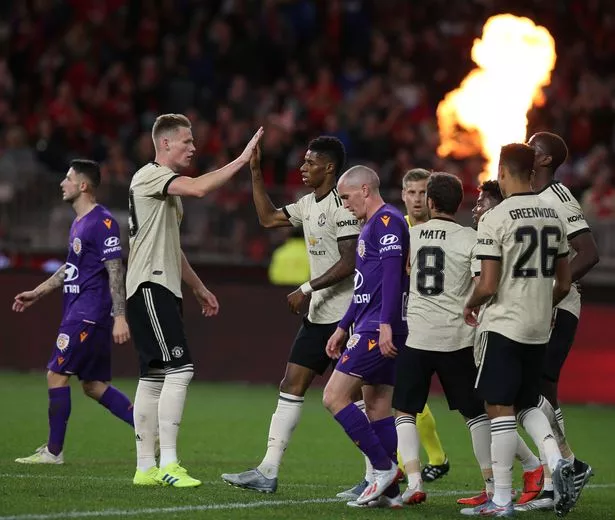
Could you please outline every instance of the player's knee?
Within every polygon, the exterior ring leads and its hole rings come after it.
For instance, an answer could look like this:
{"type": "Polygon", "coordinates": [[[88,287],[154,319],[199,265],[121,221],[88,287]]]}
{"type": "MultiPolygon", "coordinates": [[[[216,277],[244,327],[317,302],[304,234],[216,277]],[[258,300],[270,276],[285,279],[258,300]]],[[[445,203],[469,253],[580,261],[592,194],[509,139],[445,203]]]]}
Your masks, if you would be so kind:
{"type": "Polygon", "coordinates": [[[328,410],[331,411],[333,410],[335,401],[335,397],[334,393],[326,388],[323,392],[322,402],[324,407],[328,410]]]}
{"type": "Polygon", "coordinates": [[[295,396],[302,397],[305,395],[307,388],[305,382],[298,378],[291,378],[285,377],[280,383],[279,388],[280,392],[290,394],[295,396]]]}
{"type": "Polygon", "coordinates": [[[82,381],[82,388],[85,395],[97,401],[100,399],[108,387],[108,385],[100,381],[82,381]]]}
{"type": "Polygon", "coordinates": [[[47,373],[47,382],[48,388],[57,388],[61,387],[68,386],[69,376],[57,373],[50,370],[47,373]]]}

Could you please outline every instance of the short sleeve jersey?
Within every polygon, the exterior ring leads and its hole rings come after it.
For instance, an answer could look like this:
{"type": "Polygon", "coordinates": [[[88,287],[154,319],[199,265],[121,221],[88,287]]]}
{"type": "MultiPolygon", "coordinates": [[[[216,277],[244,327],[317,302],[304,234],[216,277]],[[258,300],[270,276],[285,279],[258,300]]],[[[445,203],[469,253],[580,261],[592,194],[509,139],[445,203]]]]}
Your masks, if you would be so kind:
{"type": "Polygon", "coordinates": [[[135,293],[140,284],[147,282],[153,282],[168,288],[176,297],[181,298],[181,259],[180,226],[183,215],[183,207],[179,196],[168,195],[167,191],[170,183],[179,176],[167,167],[154,163],[149,163],[136,172],[131,181],[129,192],[129,252],[126,282],[128,298],[135,293]]]}
{"type": "Polygon", "coordinates": [[[385,288],[385,293],[397,299],[393,307],[400,310],[390,325],[394,335],[406,335],[408,330],[406,322],[406,310],[408,279],[405,269],[405,259],[407,258],[409,238],[407,225],[402,214],[396,208],[389,204],[385,204],[366,222],[361,231],[357,247],[355,282],[353,301],[356,306],[354,325],[354,332],[373,332],[378,331],[381,320],[381,315],[383,291],[383,260],[389,257],[402,257],[401,268],[398,274],[401,278],[399,294],[391,295],[385,288]]]}
{"type": "Polygon", "coordinates": [[[494,331],[520,343],[531,344],[542,344],[548,342],[552,312],[552,293],[557,259],[569,255],[564,226],[556,210],[542,200],[540,196],[533,193],[520,193],[511,196],[484,214],[479,221],[477,236],[477,259],[489,259],[501,262],[501,272],[497,292],[485,306],[480,331],[494,331]]]}
{"type": "MultiPolygon", "coordinates": [[[[570,192],[567,187],[556,181],[554,181],[541,190],[538,194],[543,201],[555,209],[560,217],[565,227],[566,236],[568,241],[581,234],[590,231],[579,203],[570,192]]],[[[581,307],[581,300],[579,292],[575,284],[573,284],[569,293],[556,307],[566,310],[579,318],[581,307]]],[[[576,253],[569,245],[569,260],[572,261],[576,253]]]]}
{"type": "MultiPolygon", "coordinates": [[[[303,226],[304,235],[309,258],[311,279],[319,277],[331,268],[340,258],[337,242],[358,237],[360,230],[358,220],[344,207],[336,189],[334,189],[322,197],[316,198],[314,193],[307,194],[294,203],[284,206],[283,211],[293,226],[303,226]]],[[[353,277],[349,277],[332,286],[312,292],[308,318],[313,323],[326,324],[340,321],[349,305],[353,287],[353,277]]]]}
{"type": "Polygon", "coordinates": [[[63,313],[62,324],[84,321],[104,325],[110,322],[112,304],[107,270],[104,265],[105,261],[121,258],[122,254],[119,226],[109,211],[101,205],[97,205],[87,214],[73,222],[70,231],[64,283],[63,313]]]}
{"type": "Polygon", "coordinates": [[[448,352],[458,350],[473,345],[475,329],[466,324],[462,312],[465,302],[473,289],[473,276],[478,275],[480,270],[480,262],[476,258],[476,231],[468,227],[464,227],[453,221],[439,218],[433,218],[427,222],[410,228],[410,287],[407,316],[409,334],[406,345],[417,349],[448,352]]]}

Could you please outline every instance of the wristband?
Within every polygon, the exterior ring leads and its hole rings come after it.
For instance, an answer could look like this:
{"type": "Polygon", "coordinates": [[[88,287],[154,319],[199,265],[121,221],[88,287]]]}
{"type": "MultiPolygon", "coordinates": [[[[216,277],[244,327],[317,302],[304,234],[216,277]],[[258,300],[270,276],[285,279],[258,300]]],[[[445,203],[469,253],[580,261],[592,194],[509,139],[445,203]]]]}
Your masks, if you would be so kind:
{"type": "Polygon", "coordinates": [[[309,281],[303,283],[299,288],[304,295],[310,295],[313,291],[313,289],[309,281]]]}

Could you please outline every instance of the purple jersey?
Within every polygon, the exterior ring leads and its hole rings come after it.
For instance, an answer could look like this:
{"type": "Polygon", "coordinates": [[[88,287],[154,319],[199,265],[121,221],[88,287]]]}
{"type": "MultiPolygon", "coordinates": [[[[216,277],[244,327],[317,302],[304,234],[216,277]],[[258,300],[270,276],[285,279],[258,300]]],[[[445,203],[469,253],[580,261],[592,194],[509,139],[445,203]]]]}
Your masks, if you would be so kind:
{"type": "Polygon", "coordinates": [[[393,335],[407,335],[406,312],[407,293],[409,284],[405,264],[409,249],[409,236],[408,227],[401,212],[391,205],[385,204],[366,222],[361,231],[358,242],[356,259],[355,284],[353,303],[356,307],[354,315],[354,331],[358,332],[377,331],[382,320],[382,311],[392,310],[390,322],[393,335]],[[384,275],[383,262],[388,258],[401,258],[399,272],[384,275]],[[384,294],[389,300],[383,304],[383,281],[387,285],[384,294]]]}
{"type": "Polygon", "coordinates": [[[97,324],[106,324],[110,322],[112,302],[109,287],[109,280],[104,261],[121,258],[121,250],[119,226],[108,210],[98,204],[88,213],[79,219],[75,219],[70,230],[69,246],[64,283],[64,296],[62,324],[84,321],[97,324]]]}

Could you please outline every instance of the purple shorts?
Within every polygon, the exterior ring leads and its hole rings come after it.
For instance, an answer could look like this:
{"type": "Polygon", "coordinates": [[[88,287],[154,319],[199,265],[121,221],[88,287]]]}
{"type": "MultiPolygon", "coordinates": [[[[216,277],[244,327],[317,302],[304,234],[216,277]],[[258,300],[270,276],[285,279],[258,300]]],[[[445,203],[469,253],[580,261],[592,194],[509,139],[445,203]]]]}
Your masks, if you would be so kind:
{"type": "MultiPolygon", "coordinates": [[[[395,381],[395,360],[386,358],[382,355],[378,346],[379,332],[360,332],[352,334],[348,340],[346,348],[336,366],[336,370],[361,379],[368,384],[383,384],[393,386],[395,381]]],[[[405,348],[406,335],[393,336],[393,342],[398,349],[405,348]]]]}
{"type": "Polygon", "coordinates": [[[111,358],[112,326],[102,326],[81,322],[61,324],[56,341],[56,345],[47,366],[50,371],[66,375],[77,375],[80,380],[89,381],[111,381],[111,358]]]}

